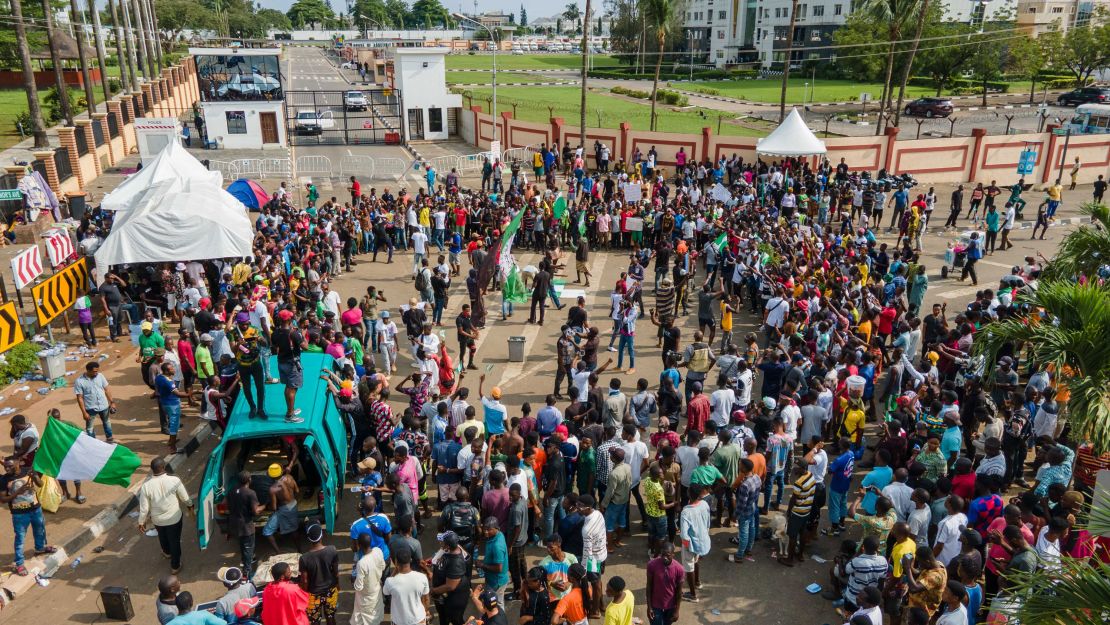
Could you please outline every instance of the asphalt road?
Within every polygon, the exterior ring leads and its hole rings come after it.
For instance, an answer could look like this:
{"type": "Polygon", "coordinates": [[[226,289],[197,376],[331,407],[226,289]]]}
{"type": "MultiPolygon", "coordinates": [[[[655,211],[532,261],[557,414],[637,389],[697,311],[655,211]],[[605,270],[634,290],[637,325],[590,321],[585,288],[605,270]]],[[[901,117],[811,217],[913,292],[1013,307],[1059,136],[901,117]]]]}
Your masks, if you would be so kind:
{"type": "MultiPolygon", "coordinates": [[[[14,623],[92,623],[102,621],[98,604],[98,592],[107,585],[128,587],[139,623],[154,623],[155,582],[168,571],[168,562],[159,557],[156,539],[140,535],[132,518],[124,517],[119,525],[71,557],[82,556],[79,568],[62,567],[46,588],[35,588],[6,608],[5,620],[14,623]]],[[[755,551],[757,561],[737,568],[723,560],[732,530],[715,529],[713,552],[704,560],[702,603],[684,606],[679,624],[736,623],[742,618],[775,625],[790,623],[832,623],[836,617],[828,602],[804,592],[805,585],[827,582],[826,566],[813,560],[787,570],[770,559],[770,545],[760,542],[755,551]]],[[[486,301],[490,322],[480,337],[477,360],[480,370],[491,366],[487,385],[501,385],[512,415],[525,400],[539,406],[553,384],[554,341],[564,312],[549,310],[545,326],[524,324],[528,311],[518,308],[511,320],[500,322],[497,297],[491,294],[486,301]],[[527,354],[525,363],[508,362],[507,339],[511,336],[524,336],[527,354]]],[[[360,258],[352,271],[338,278],[332,286],[343,297],[360,295],[371,284],[384,291],[393,312],[414,293],[410,279],[411,254],[397,253],[392,264],[360,258]]],[[[183,584],[200,602],[216,599],[221,591],[215,576],[216,568],[237,563],[236,546],[217,536],[207,551],[198,552],[194,518],[186,521],[183,584]]],[[[1025,256],[1040,250],[1049,256],[1067,227],[1052,227],[1046,241],[1028,242],[1028,231],[1017,231],[1014,249],[985,257],[980,263],[980,289],[993,285],[1025,256]]],[[[594,285],[585,291],[592,322],[607,330],[609,293],[626,261],[622,253],[596,253],[591,261],[594,285]]],[[[638,618],[647,619],[643,609],[644,589],[645,535],[634,521],[634,533],[627,546],[610,557],[606,575],[623,575],[636,597],[638,618]]],[[[936,301],[949,302],[949,314],[954,314],[976,290],[965,283],[939,279],[939,264],[948,236],[926,235],[926,265],[933,281],[925,305],[936,301]]],[[[661,371],[652,327],[645,321],[638,327],[636,375],[604,374],[602,384],[612,375],[622,375],[625,389],[634,386],[637,377],[655,381],[661,371]]],[[[345,574],[352,564],[344,531],[354,517],[352,497],[341,501],[336,534],[326,539],[343,552],[343,593],[340,600],[340,621],[345,623],[353,596],[345,574]]],[[[209,446],[191,457],[179,473],[195,495],[209,446]]],[[[454,345],[450,326],[466,297],[460,280],[455,282],[446,314],[449,345],[454,345]]],[[[136,384],[134,374],[112,379],[116,393],[141,395],[146,389],[136,384]]],[[[838,540],[822,538],[813,546],[812,553],[831,560],[838,540]]],[[[755,318],[745,313],[739,316],[736,337],[755,329],[755,318]]],[[[523,266],[537,261],[537,255],[518,249],[518,262],[523,266]]],[[[527,550],[529,564],[545,555],[538,548],[527,550]]],[[[688,336],[693,332],[694,318],[683,319],[683,327],[688,336]]],[[[0,533],[0,549],[7,553],[8,533],[0,533]]],[[[401,371],[410,371],[410,358],[401,356],[401,371]]],[[[478,382],[468,376],[463,383],[475,392],[478,382]]],[[[1060,216],[1075,215],[1068,202],[1060,216]]],[[[431,532],[425,532],[424,542],[430,548],[431,532]]],[[[262,558],[271,555],[266,547],[259,548],[262,558]]],[[[516,622],[516,605],[511,605],[512,622],[516,622]]],[[[123,372],[134,366],[121,361],[123,372]]]]}

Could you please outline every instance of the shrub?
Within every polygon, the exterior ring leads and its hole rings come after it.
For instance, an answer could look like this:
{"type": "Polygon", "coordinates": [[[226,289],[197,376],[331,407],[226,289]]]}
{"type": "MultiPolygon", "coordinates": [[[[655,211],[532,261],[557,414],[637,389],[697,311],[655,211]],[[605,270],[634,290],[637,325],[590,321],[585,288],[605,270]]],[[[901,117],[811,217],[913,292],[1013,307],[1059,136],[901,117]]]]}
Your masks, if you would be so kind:
{"type": "Polygon", "coordinates": [[[38,344],[28,341],[24,342],[12,348],[3,355],[5,361],[0,364],[0,385],[6,385],[28,373],[32,372],[39,364],[37,355],[41,348],[38,344]]]}
{"type": "Polygon", "coordinates": [[[17,115],[13,121],[13,127],[16,133],[20,133],[22,127],[22,134],[30,135],[33,131],[33,126],[31,116],[29,111],[22,111],[17,115]]]}
{"type": "Polygon", "coordinates": [[[720,90],[717,89],[699,86],[692,86],[688,88],[688,89],[697,93],[708,95],[717,96],[721,94],[720,90]]]}

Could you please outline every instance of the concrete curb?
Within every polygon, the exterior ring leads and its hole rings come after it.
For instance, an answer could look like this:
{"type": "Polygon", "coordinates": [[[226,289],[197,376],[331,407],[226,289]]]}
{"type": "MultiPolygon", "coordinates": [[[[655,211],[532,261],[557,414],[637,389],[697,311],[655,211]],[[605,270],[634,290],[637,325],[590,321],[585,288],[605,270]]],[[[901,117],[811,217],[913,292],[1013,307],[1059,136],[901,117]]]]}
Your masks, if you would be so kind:
{"type": "MultiPolygon", "coordinates": [[[[1079,225],[1090,222],[1088,217],[1077,216],[1075,217],[1061,218],[1052,223],[1052,226],[1058,226],[1079,225]]],[[[943,228],[935,228],[931,229],[932,233],[936,235],[942,236],[948,233],[961,233],[972,228],[968,228],[958,227],[953,230],[947,230],[943,228]]],[[[1015,222],[1014,230],[1020,230],[1032,229],[1036,225],[1036,221],[1020,221],[1022,222],[1015,222]]]]}
{"type": "MultiPolygon", "coordinates": [[[[53,543],[58,549],[57,553],[45,558],[37,557],[26,560],[26,566],[31,574],[25,577],[12,576],[6,580],[2,586],[4,596],[0,601],[1,606],[5,600],[14,600],[36,586],[35,576],[49,576],[77,552],[120,523],[121,519],[138,505],[137,494],[138,484],[135,484],[114,501],[106,505],[73,534],[53,543]]],[[[181,453],[164,456],[171,472],[176,472],[200,447],[214,433],[209,423],[203,422],[196,426],[185,441],[181,453]]]]}

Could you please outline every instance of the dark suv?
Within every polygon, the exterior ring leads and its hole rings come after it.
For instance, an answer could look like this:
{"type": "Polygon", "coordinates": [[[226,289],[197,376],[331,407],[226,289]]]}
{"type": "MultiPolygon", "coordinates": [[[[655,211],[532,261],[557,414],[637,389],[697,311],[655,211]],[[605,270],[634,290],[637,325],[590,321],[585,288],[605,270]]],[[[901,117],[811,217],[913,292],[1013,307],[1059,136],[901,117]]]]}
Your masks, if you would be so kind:
{"type": "Polygon", "coordinates": [[[908,116],[923,116],[928,118],[941,117],[948,117],[953,111],[953,107],[951,101],[943,98],[930,97],[926,97],[910,101],[906,106],[903,113],[908,116]]]}
{"type": "Polygon", "coordinates": [[[1060,95],[1057,100],[1057,104],[1061,106],[1076,106],[1080,104],[1091,103],[1102,103],[1110,101],[1110,88],[1094,86],[1080,88],[1060,95]]]}

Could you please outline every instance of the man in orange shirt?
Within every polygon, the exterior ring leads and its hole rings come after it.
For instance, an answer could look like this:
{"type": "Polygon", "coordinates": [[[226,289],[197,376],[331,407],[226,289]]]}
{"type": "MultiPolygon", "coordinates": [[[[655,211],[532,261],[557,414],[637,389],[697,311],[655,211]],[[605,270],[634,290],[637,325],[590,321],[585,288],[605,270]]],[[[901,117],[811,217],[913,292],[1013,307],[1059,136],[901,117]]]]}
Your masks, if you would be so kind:
{"type": "Polygon", "coordinates": [[[753,464],[753,468],[752,473],[760,478],[761,482],[766,478],[767,465],[765,456],[761,453],[756,451],[757,445],[757,441],[753,438],[745,439],[744,446],[746,455],[745,457],[751,460],[753,464]]]}
{"type": "Polygon", "coordinates": [[[299,586],[292,582],[290,564],[283,562],[279,562],[270,569],[274,581],[265,588],[262,594],[263,605],[262,612],[262,625],[309,625],[307,610],[309,594],[299,586]]]}

